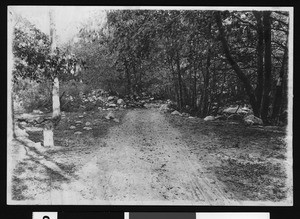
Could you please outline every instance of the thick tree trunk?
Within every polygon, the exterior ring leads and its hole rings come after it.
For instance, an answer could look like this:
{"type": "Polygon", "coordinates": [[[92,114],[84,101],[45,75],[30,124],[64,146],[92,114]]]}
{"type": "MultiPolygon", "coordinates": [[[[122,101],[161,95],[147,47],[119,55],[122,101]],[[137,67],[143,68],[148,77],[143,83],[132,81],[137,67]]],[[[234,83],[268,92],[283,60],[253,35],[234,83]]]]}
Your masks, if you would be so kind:
{"type": "Polygon", "coordinates": [[[208,104],[209,88],[208,90],[210,75],[210,71],[209,71],[211,60],[211,53],[210,48],[208,48],[208,52],[207,57],[205,71],[204,84],[203,105],[202,112],[202,117],[205,117],[207,115],[208,111],[208,104]]]}
{"type": "MultiPolygon", "coordinates": [[[[57,72],[53,72],[51,73],[55,76],[52,82],[52,110],[53,108],[52,120],[51,124],[46,124],[43,131],[44,139],[44,146],[48,147],[53,146],[54,146],[53,132],[54,126],[58,124],[60,120],[61,115],[60,108],[59,87],[59,80],[57,74],[57,72]]],[[[56,44],[56,29],[54,19],[54,13],[51,9],[49,13],[50,23],[50,30],[51,50],[51,54],[54,54],[57,45],[56,44]]]]}
{"type": "Polygon", "coordinates": [[[52,117],[54,118],[59,117],[61,113],[60,109],[60,105],[59,88],[59,81],[58,77],[54,77],[56,78],[53,80],[52,97],[52,103],[53,113],[52,117]]]}
{"type": "Polygon", "coordinates": [[[255,15],[257,22],[257,33],[258,37],[257,46],[257,77],[256,92],[257,104],[260,108],[262,99],[263,91],[263,83],[264,77],[263,79],[264,63],[263,64],[264,56],[264,37],[262,19],[262,12],[260,11],[254,11],[253,14],[255,15]]]}
{"type": "Polygon", "coordinates": [[[219,37],[226,57],[229,63],[232,67],[238,77],[243,84],[245,88],[247,94],[249,98],[249,101],[251,105],[255,116],[259,116],[259,107],[257,103],[255,92],[253,88],[250,83],[249,79],[247,77],[243,72],[236,62],[233,58],[229,49],[228,43],[227,42],[222,24],[221,16],[220,12],[216,12],[215,15],[216,22],[219,30],[219,37]]]}
{"type": "Polygon", "coordinates": [[[264,11],[263,14],[264,34],[265,54],[265,58],[264,56],[265,61],[264,82],[264,88],[262,101],[261,110],[261,117],[264,122],[266,122],[268,116],[270,101],[270,96],[272,80],[271,74],[272,74],[271,52],[271,27],[270,16],[271,12],[269,11],[264,11]]]}
{"type": "Polygon", "coordinates": [[[283,87],[283,79],[286,66],[287,62],[288,53],[288,49],[286,48],[284,52],[281,68],[280,70],[280,74],[277,80],[276,87],[275,95],[273,104],[272,119],[276,121],[278,119],[281,105],[282,105],[283,87]]]}

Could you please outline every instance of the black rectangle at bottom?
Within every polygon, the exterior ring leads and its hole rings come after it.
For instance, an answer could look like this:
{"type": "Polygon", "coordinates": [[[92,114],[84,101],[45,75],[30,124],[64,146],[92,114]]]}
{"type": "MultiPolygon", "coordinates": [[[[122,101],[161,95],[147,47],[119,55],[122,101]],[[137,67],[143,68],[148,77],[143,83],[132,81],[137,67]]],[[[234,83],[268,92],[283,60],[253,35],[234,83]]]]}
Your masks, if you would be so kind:
{"type": "Polygon", "coordinates": [[[58,217],[58,219],[124,219],[124,213],[122,212],[59,212],[58,217]]]}
{"type": "Polygon", "coordinates": [[[129,215],[129,219],[196,219],[196,213],[188,212],[189,213],[183,212],[130,212],[129,215]]]}

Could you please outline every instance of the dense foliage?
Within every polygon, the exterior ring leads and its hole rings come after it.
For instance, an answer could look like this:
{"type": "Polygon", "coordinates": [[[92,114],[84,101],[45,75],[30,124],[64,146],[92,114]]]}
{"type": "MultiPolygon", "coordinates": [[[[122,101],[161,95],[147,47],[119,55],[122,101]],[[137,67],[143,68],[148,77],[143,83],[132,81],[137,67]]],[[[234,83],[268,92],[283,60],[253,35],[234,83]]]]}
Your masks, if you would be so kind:
{"type": "Polygon", "coordinates": [[[27,21],[23,17],[22,22],[18,22],[14,29],[13,53],[15,58],[15,63],[13,72],[14,80],[17,83],[19,78],[23,79],[28,78],[34,81],[41,82],[47,79],[52,79],[58,76],[62,80],[68,80],[75,77],[77,75],[75,73],[78,67],[77,65],[78,61],[74,54],[69,54],[65,49],[57,47],[53,53],[51,53],[49,36],[37,29],[34,25],[27,21]]]}
{"type": "Polygon", "coordinates": [[[229,105],[250,105],[255,115],[262,118],[265,123],[271,122],[275,123],[284,120],[287,104],[288,48],[289,16],[288,12],[278,11],[210,11],[188,10],[107,10],[106,25],[103,27],[97,16],[92,17],[93,29],[89,22],[82,26],[76,42],[72,42],[63,50],[58,48],[54,54],[49,54],[49,38],[31,25],[15,28],[14,53],[16,57],[15,77],[28,77],[36,81],[57,75],[64,80],[68,80],[76,75],[85,84],[93,88],[100,88],[117,93],[121,96],[128,95],[138,96],[142,93],[148,93],[158,98],[171,99],[176,102],[177,110],[186,111],[203,117],[207,115],[216,114],[223,107],[229,105]],[[78,74],[74,74],[79,67],[78,60],[86,67],[78,74]],[[76,56],[66,55],[71,52],[76,56]]]}

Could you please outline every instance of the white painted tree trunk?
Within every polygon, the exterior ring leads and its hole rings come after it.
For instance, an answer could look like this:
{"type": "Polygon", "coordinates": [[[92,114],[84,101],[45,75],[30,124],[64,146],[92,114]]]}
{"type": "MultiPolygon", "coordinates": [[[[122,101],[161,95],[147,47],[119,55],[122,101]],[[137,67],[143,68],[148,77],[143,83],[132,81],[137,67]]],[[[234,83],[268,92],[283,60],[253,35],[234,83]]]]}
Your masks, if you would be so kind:
{"type": "Polygon", "coordinates": [[[53,118],[61,116],[60,115],[60,107],[59,90],[59,79],[56,77],[53,82],[52,93],[52,102],[53,112],[53,116],[52,116],[53,118]]]}
{"type": "MultiPolygon", "coordinates": [[[[59,118],[60,116],[60,109],[59,90],[59,80],[57,76],[56,76],[53,81],[52,92],[52,105],[53,111],[52,118],[54,122],[55,118],[59,118]]],[[[53,131],[54,126],[53,122],[49,125],[45,125],[43,133],[44,137],[44,145],[45,147],[49,147],[54,146],[54,142],[53,131]]],[[[51,51],[52,55],[55,51],[56,47],[56,29],[54,19],[54,11],[50,10],[49,14],[50,22],[50,33],[51,47],[51,51]]]]}

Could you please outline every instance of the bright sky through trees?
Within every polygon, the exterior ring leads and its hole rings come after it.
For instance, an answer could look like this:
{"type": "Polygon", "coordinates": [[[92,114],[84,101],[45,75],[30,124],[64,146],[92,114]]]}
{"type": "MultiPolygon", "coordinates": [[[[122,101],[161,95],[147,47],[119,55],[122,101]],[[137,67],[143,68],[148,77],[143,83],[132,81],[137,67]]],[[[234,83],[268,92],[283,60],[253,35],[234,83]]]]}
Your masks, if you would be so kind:
{"type": "Polygon", "coordinates": [[[7,9],[27,19],[43,32],[49,35],[49,13],[50,9],[53,9],[55,13],[55,20],[57,32],[58,39],[58,43],[64,43],[73,38],[78,32],[83,24],[93,16],[94,16],[96,12],[99,19],[105,21],[105,12],[98,7],[87,7],[65,6],[56,6],[51,7],[47,6],[14,6],[7,9]]]}

